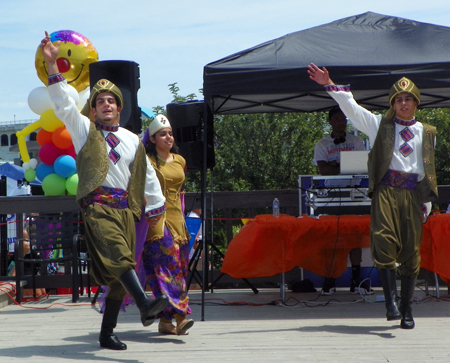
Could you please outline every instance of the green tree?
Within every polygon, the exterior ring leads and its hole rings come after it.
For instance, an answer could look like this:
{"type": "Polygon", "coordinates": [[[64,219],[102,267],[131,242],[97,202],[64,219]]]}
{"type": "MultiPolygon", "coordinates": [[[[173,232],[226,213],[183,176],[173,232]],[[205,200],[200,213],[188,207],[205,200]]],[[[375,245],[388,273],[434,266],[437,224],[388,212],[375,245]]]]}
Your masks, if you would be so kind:
{"type": "MultiPolygon", "coordinates": [[[[176,82],[168,85],[169,91],[172,95],[172,99],[171,102],[186,101],[192,100],[196,99],[196,95],[193,93],[189,94],[186,96],[181,96],[179,93],[180,89],[177,85],[178,83],[176,82]]],[[[165,106],[163,106],[157,105],[159,106],[152,107],[152,111],[156,114],[154,115],[161,114],[166,114],[166,111],[165,106]]],[[[153,120],[154,119],[153,117],[149,117],[149,118],[142,120],[142,129],[145,130],[150,124],[153,120]]],[[[202,93],[202,90],[199,90],[200,93],[202,93]]]]}
{"type": "Polygon", "coordinates": [[[448,161],[450,154],[450,109],[443,109],[445,108],[435,109],[429,108],[417,111],[416,115],[416,119],[420,121],[434,126],[437,128],[436,143],[436,164],[437,180],[439,185],[450,185],[450,164],[448,161]]]}
{"type": "Polygon", "coordinates": [[[298,175],[316,173],[315,168],[312,163],[315,142],[322,137],[324,128],[327,124],[325,115],[321,113],[278,113],[276,114],[260,114],[238,115],[216,117],[214,123],[216,164],[214,168],[214,189],[222,191],[280,189],[296,189],[298,175]]]}

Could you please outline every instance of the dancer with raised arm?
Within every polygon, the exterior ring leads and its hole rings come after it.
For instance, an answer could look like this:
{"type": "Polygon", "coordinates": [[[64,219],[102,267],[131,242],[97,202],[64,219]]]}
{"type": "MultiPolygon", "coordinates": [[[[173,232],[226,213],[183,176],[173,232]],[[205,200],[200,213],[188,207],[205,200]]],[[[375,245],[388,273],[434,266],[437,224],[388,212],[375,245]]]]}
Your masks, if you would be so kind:
{"type": "Polygon", "coordinates": [[[154,322],[155,318],[167,305],[167,298],[163,295],[153,301],[149,299],[142,288],[135,272],[135,222],[141,218],[143,207],[150,227],[155,227],[165,210],[165,201],[155,172],[146,157],[144,148],[137,135],[119,126],[120,114],[123,107],[123,97],[119,88],[107,79],[100,79],[92,89],[89,101],[89,106],[95,118],[95,122],[80,114],[74,101],[69,94],[69,84],[59,72],[56,60],[58,55],[60,41],[52,43],[47,32],[41,43],[40,47],[44,57],[49,77],[48,91],[55,108],[55,114],[64,123],[72,138],[77,157],[77,169],[79,181],[76,199],[82,210],[86,238],[89,255],[92,261],[91,275],[97,284],[108,287],[102,324],[99,339],[101,347],[117,350],[124,350],[128,348],[112,331],[116,326],[120,307],[127,292],[132,297],[139,309],[142,324],[147,327],[154,322]]]}
{"type": "Polygon", "coordinates": [[[413,329],[415,324],[412,314],[412,301],[416,281],[420,268],[420,245],[422,237],[422,225],[431,209],[431,202],[437,199],[437,187],[434,152],[436,131],[435,127],[419,122],[415,119],[415,112],[420,102],[420,91],[412,81],[404,77],[395,82],[388,93],[389,109],[385,116],[374,114],[357,104],[348,85],[335,85],[325,67],[321,69],[312,63],[307,67],[310,79],[324,86],[329,95],[337,102],[344,113],[353,123],[356,128],[366,134],[369,138],[372,148],[369,154],[369,195],[372,199],[371,206],[371,251],[380,276],[385,298],[387,320],[401,320],[401,329],[413,329]],[[397,290],[396,281],[397,263],[401,278],[400,306],[397,305],[397,290]]]}

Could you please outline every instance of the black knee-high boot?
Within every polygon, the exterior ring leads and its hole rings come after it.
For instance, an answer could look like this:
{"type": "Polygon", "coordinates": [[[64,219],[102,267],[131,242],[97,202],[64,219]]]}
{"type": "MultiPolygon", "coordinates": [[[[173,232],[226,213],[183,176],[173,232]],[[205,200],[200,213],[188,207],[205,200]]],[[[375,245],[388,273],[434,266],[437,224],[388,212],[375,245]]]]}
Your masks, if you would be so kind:
{"type": "Polygon", "coordinates": [[[398,308],[396,298],[397,300],[396,270],[380,269],[379,274],[382,285],[385,298],[385,305],[387,310],[386,315],[388,321],[397,320],[401,320],[401,315],[398,308]]]}
{"type": "Polygon", "coordinates": [[[161,312],[167,307],[168,301],[167,297],[164,295],[153,300],[150,300],[145,293],[142,287],[134,270],[129,270],[120,277],[120,281],[127,292],[131,297],[134,301],[138,308],[141,314],[141,321],[144,326],[148,326],[153,323],[157,315],[161,312]]]}
{"type": "Polygon", "coordinates": [[[406,329],[412,329],[416,326],[412,314],[412,300],[415,290],[416,278],[410,278],[403,276],[401,278],[401,298],[399,310],[400,310],[402,316],[401,323],[401,328],[406,329]]]}
{"type": "Polygon", "coordinates": [[[100,346],[104,348],[115,350],[127,350],[127,345],[121,342],[116,335],[113,334],[113,329],[117,326],[118,315],[121,307],[122,301],[106,299],[105,303],[105,307],[103,317],[99,338],[100,346]]]}

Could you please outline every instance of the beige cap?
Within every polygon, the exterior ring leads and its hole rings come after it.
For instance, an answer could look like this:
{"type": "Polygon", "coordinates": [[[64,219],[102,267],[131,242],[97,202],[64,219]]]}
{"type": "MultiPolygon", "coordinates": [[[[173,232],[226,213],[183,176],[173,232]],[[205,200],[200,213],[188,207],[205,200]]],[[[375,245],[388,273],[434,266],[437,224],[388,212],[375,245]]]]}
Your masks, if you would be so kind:
{"type": "Polygon", "coordinates": [[[158,114],[150,124],[148,128],[148,135],[152,137],[155,133],[164,128],[172,128],[168,119],[165,115],[159,114],[158,114]]]}
{"type": "Polygon", "coordinates": [[[123,98],[122,93],[118,87],[113,83],[106,79],[100,79],[91,90],[91,94],[89,100],[89,104],[91,108],[95,108],[95,102],[97,97],[100,93],[107,92],[111,93],[115,96],[118,107],[123,108],[123,98]]]}
{"type": "Polygon", "coordinates": [[[416,99],[418,106],[420,103],[420,91],[415,85],[412,81],[405,77],[403,77],[394,84],[391,88],[389,94],[389,101],[390,105],[393,105],[395,96],[396,96],[401,93],[406,92],[411,93],[414,97],[416,99]]]}
{"type": "Polygon", "coordinates": [[[391,88],[389,92],[389,100],[390,108],[386,114],[386,118],[392,118],[394,115],[394,111],[392,107],[395,98],[398,94],[406,92],[412,94],[419,106],[420,102],[420,98],[421,96],[420,91],[412,81],[405,77],[403,77],[394,84],[391,88]]]}

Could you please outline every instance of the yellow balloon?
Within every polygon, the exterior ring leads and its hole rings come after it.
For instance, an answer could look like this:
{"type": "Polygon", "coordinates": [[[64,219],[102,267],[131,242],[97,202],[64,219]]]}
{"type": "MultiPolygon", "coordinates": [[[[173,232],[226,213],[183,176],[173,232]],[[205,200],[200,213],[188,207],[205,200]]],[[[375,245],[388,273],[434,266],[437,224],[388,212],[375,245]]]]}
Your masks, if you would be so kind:
{"type": "Polygon", "coordinates": [[[64,124],[59,120],[55,114],[53,109],[51,109],[43,112],[40,118],[40,123],[42,128],[47,131],[49,132],[53,132],[59,128],[64,127],[64,124]]]}
{"type": "MultiPolygon", "coordinates": [[[[52,42],[61,41],[57,60],[57,64],[60,72],[71,86],[72,85],[79,93],[89,86],[89,64],[93,63],[98,61],[98,53],[90,40],[81,34],[70,30],[62,30],[51,33],[50,36],[52,42]]],[[[39,79],[48,87],[48,72],[39,45],[35,57],[35,66],[39,79]]]]}
{"type": "Polygon", "coordinates": [[[24,163],[30,161],[30,157],[27,149],[25,137],[23,136],[19,136],[17,140],[18,141],[18,145],[21,158],[24,163]]]}
{"type": "Polygon", "coordinates": [[[37,121],[27,126],[23,129],[21,130],[16,133],[17,137],[19,137],[23,136],[23,137],[27,136],[36,130],[41,127],[40,122],[37,121]]]}
{"type": "Polygon", "coordinates": [[[23,129],[19,131],[16,133],[17,139],[20,155],[23,161],[24,162],[28,162],[30,161],[30,157],[28,151],[25,138],[27,136],[32,132],[41,127],[40,121],[35,121],[35,122],[27,126],[23,129]]]}

